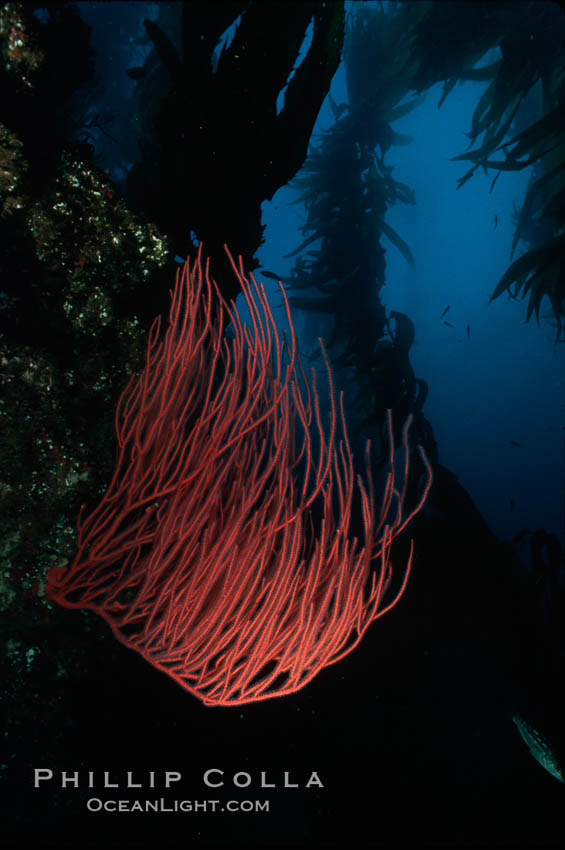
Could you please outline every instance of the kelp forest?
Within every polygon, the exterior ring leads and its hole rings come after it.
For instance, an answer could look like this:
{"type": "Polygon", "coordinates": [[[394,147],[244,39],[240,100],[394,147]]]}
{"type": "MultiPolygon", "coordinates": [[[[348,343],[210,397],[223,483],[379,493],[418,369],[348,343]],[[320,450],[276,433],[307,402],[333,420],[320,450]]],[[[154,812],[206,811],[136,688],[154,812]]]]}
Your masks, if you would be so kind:
{"type": "MultiPolygon", "coordinates": [[[[436,92],[430,127],[472,82],[461,145],[450,157],[459,175],[450,190],[463,217],[469,187],[486,178],[489,198],[511,177],[522,176],[520,202],[514,204],[506,262],[479,309],[511,307],[515,345],[533,325],[551,334],[551,356],[559,357],[565,338],[565,10],[558,2],[387,2],[196,0],[152,3],[8,2],[0,8],[0,648],[4,734],[0,768],[9,847],[84,847],[284,846],[558,846],[562,833],[565,580],[562,531],[515,513],[522,494],[512,492],[513,532],[505,537],[446,457],[431,403],[442,387],[417,361],[423,325],[417,310],[393,305],[399,262],[412,276],[423,300],[434,298],[434,281],[419,271],[419,254],[395,213],[413,207],[425,221],[430,212],[395,160],[395,152],[416,153],[419,140],[402,126],[436,92]],[[283,256],[274,235],[289,239],[288,214],[297,222],[295,242],[283,256]]],[[[463,273],[453,274],[438,328],[469,344],[481,321],[455,318],[463,273]]],[[[478,452],[468,459],[487,486],[499,470],[478,452]]],[[[554,468],[561,463],[542,424],[536,444],[554,468]]],[[[516,430],[503,435],[519,465],[526,452],[516,430]]],[[[541,475],[532,484],[548,502],[563,499],[541,475]]],[[[445,247],[440,234],[430,249],[440,278],[445,247]]],[[[523,380],[523,407],[536,408],[536,387],[523,380]]],[[[502,333],[488,344],[495,360],[507,345],[502,333]]],[[[458,434],[456,402],[448,428],[458,434]]],[[[493,380],[484,397],[504,392],[493,380]]]]}

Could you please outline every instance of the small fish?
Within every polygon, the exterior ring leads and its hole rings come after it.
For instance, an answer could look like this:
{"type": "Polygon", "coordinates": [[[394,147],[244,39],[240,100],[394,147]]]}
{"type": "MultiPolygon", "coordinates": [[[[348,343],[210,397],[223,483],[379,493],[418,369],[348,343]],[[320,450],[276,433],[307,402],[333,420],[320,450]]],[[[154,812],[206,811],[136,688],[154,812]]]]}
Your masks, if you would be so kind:
{"type": "Polygon", "coordinates": [[[515,714],[512,719],[518,729],[520,735],[528,747],[531,754],[541,766],[542,766],[555,778],[562,782],[564,781],[561,768],[547,740],[541,733],[531,726],[519,715],[515,714]]]}
{"type": "Polygon", "coordinates": [[[516,505],[515,499],[511,497],[510,502],[510,512],[514,512],[516,505]]]}
{"type": "Polygon", "coordinates": [[[452,328],[456,327],[453,324],[447,321],[444,321],[443,324],[448,327],[452,328]]]}
{"type": "Polygon", "coordinates": [[[496,214],[494,217],[494,230],[496,230],[498,223],[498,217],[496,214]]]}
{"type": "Polygon", "coordinates": [[[441,315],[440,317],[440,321],[445,316],[450,309],[450,305],[448,305],[444,310],[441,315]]]}
{"type": "Polygon", "coordinates": [[[143,66],[137,66],[126,70],[127,75],[133,80],[139,81],[144,78],[147,74],[147,69],[143,66]]]}
{"type": "Polygon", "coordinates": [[[508,442],[510,445],[521,448],[522,446],[522,444],[514,440],[510,439],[509,438],[508,442]]]}
{"type": "Polygon", "coordinates": [[[280,279],[280,277],[274,273],[270,271],[266,270],[261,270],[260,274],[270,279],[274,280],[278,282],[280,279]]]}
{"type": "Polygon", "coordinates": [[[470,337],[470,332],[471,328],[470,324],[467,324],[466,327],[466,332],[468,337],[470,337]]]}

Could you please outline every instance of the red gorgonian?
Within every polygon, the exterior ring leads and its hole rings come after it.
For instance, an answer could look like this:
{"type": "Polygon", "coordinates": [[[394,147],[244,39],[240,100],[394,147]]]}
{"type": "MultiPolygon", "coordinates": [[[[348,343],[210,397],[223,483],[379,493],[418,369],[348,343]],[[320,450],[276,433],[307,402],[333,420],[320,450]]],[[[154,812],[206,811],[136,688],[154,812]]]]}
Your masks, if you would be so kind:
{"type": "Polygon", "coordinates": [[[108,622],[115,636],[206,704],[227,706],[258,701],[298,691],[325,667],[341,659],[357,645],[370,623],[392,608],[405,590],[412,559],[412,546],[402,582],[391,599],[385,600],[392,576],[390,544],[423,505],[431,484],[431,470],[422,447],[418,447],[427,474],[418,505],[405,516],[404,507],[409,468],[408,419],[403,430],[402,486],[396,484],[391,416],[388,412],[388,476],[377,508],[366,445],[367,483],[355,475],[341,397],[335,402],[331,372],[323,345],[329,385],[329,422],[324,430],[314,370],[310,387],[296,350],[296,339],[283,289],[290,338],[281,340],[262,285],[246,279],[240,258],[239,270],[227,252],[251,314],[251,325],[243,324],[234,303],[228,307],[202,263],[201,249],[195,262],[178,272],[165,337],[159,342],[159,317],[151,327],[145,368],[137,380],[132,379],[119,400],[115,420],[118,445],[116,468],[106,494],[86,519],[79,515],[77,555],[69,568],[54,568],[48,573],[47,598],[69,608],[90,608],[108,622]],[[363,542],[351,535],[353,498],[363,516],[363,542]],[[223,328],[228,316],[234,331],[223,328]]]}

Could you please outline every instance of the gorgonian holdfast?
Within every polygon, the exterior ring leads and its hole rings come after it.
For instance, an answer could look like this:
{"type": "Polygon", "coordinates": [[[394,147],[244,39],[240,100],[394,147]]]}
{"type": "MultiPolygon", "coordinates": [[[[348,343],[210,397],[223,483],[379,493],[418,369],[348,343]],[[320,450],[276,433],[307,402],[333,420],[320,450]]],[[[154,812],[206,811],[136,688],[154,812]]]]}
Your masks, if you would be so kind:
{"type": "Polygon", "coordinates": [[[418,504],[405,516],[404,506],[409,470],[409,417],[403,429],[402,487],[396,485],[391,415],[388,411],[388,474],[377,510],[370,468],[369,442],[366,447],[367,483],[355,475],[341,396],[336,405],[330,366],[321,342],[329,383],[329,425],[324,433],[314,370],[311,389],[299,358],[287,300],[281,284],[290,337],[281,340],[262,285],[246,279],[240,257],[238,269],[225,247],[249,309],[252,325],[243,324],[234,303],[226,304],[209,274],[209,260],[203,275],[201,246],[196,261],[178,271],[165,338],[159,343],[160,319],[156,319],[150,331],[145,369],[124,391],[116,408],[117,460],[113,478],[100,504],[85,518],[79,513],[77,554],[69,568],[53,567],[48,575],[46,595],[61,606],[93,610],[108,622],[115,636],[208,705],[239,705],[297,692],[325,667],[341,659],[357,645],[370,623],[392,608],[405,590],[412,560],[412,546],[402,582],[391,600],[384,601],[392,576],[390,545],[424,504],[431,484],[431,469],[422,447],[418,447],[427,474],[418,504]],[[356,488],[364,527],[363,543],[351,535],[352,506],[356,488]],[[234,330],[227,333],[223,325],[228,317],[234,330]]]}

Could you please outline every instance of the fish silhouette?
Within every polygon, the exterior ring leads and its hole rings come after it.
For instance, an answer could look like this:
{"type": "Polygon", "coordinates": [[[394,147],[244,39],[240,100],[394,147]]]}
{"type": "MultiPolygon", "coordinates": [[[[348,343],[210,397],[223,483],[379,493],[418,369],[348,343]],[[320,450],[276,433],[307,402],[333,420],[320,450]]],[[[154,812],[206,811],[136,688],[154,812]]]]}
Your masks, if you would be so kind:
{"type": "Polygon", "coordinates": [[[561,768],[552,749],[547,740],[542,734],[519,715],[515,714],[512,719],[518,729],[520,735],[528,747],[531,754],[541,766],[542,766],[554,777],[562,782],[564,781],[561,768]]]}

